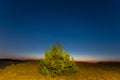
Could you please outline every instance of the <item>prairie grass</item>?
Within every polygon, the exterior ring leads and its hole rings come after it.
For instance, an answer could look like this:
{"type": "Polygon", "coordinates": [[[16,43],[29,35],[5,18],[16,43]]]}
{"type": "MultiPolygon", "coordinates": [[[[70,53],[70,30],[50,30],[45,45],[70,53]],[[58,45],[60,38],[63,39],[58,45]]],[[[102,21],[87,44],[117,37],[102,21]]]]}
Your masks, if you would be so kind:
{"type": "Polygon", "coordinates": [[[98,64],[82,63],[77,63],[77,64],[79,67],[79,69],[77,73],[73,75],[69,76],[60,76],[56,77],[44,76],[39,73],[38,68],[38,62],[30,61],[32,62],[27,62],[16,64],[14,66],[14,64],[10,66],[8,66],[5,68],[0,70],[0,80],[120,80],[120,66],[116,65],[118,66],[112,65],[102,64],[98,64]]]}

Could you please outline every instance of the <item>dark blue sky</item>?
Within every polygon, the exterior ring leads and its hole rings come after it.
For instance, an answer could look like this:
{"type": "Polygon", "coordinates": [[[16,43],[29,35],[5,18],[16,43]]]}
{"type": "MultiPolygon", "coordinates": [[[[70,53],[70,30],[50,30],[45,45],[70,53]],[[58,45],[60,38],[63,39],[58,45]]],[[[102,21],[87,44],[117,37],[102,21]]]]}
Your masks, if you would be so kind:
{"type": "Polygon", "coordinates": [[[63,48],[76,58],[83,59],[98,59],[96,60],[104,59],[112,59],[116,60],[120,58],[120,4],[119,6],[120,2],[119,0],[0,0],[0,58],[8,57],[13,58],[27,57],[28,58],[38,58],[43,55],[45,50],[48,49],[50,45],[54,45],[56,42],[60,42],[63,44],[63,48]]]}

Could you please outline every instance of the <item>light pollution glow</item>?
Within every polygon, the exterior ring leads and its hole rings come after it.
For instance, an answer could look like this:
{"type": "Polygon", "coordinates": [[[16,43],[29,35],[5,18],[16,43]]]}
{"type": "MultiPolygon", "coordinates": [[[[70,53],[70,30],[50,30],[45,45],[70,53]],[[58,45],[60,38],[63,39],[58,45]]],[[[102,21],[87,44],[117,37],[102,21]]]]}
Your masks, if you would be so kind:
{"type": "MultiPolygon", "coordinates": [[[[80,57],[70,56],[73,57],[75,61],[80,62],[100,62],[109,61],[113,61],[120,62],[120,59],[104,58],[97,58],[90,56],[92,57],[88,57],[82,56],[80,57]]],[[[0,58],[3,59],[12,59],[25,60],[40,60],[42,56],[43,57],[44,56],[38,55],[23,55],[25,56],[21,55],[1,55],[0,58]]]]}

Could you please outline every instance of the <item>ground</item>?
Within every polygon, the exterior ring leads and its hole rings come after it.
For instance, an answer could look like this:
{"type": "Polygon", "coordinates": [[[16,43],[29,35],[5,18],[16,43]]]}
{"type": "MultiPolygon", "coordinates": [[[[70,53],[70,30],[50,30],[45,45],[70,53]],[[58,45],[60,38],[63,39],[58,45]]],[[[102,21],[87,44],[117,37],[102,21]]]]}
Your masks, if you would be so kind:
{"type": "Polygon", "coordinates": [[[79,69],[77,73],[73,75],[69,76],[63,76],[52,78],[54,77],[47,76],[43,76],[43,75],[39,73],[38,68],[38,63],[40,62],[36,61],[26,61],[28,62],[24,62],[17,64],[13,64],[8,66],[3,69],[0,69],[0,80],[119,80],[120,78],[120,65],[114,64],[105,64],[101,63],[97,64],[99,63],[95,64],[94,62],[94,64],[88,63],[76,63],[79,67],[79,69]]]}

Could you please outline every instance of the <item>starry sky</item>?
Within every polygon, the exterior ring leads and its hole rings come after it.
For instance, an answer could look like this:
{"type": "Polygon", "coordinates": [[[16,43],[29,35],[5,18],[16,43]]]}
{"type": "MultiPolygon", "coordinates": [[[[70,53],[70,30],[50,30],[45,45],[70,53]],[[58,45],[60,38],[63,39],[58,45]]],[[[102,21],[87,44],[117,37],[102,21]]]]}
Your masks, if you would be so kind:
{"type": "Polygon", "coordinates": [[[70,53],[70,55],[74,57],[77,60],[119,60],[120,62],[120,4],[119,6],[120,2],[119,0],[0,0],[0,58],[5,58],[26,59],[38,59],[42,56],[43,56],[46,49],[49,49],[50,45],[53,45],[59,42],[63,45],[63,49],[70,53]]]}

